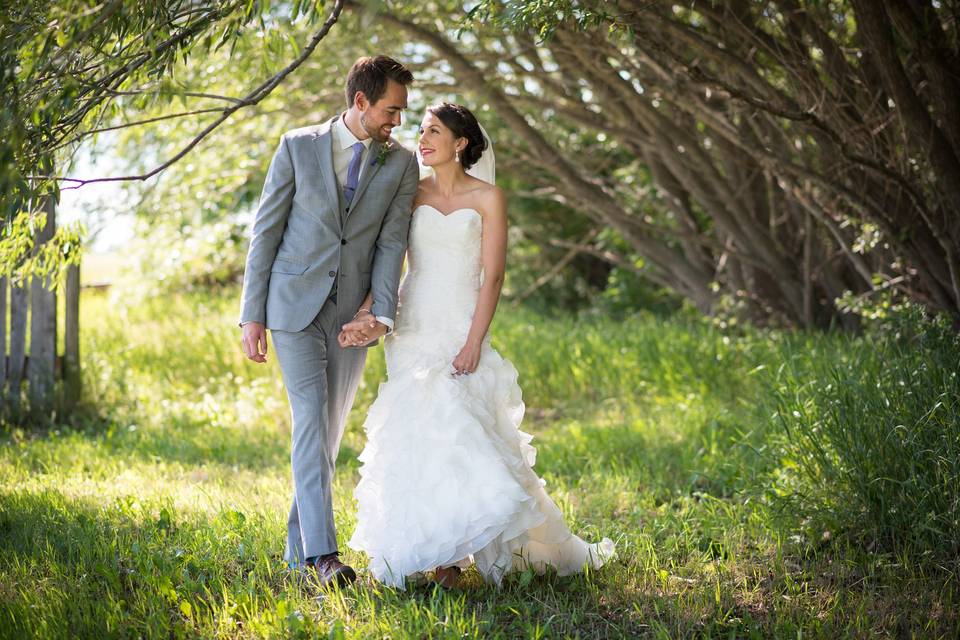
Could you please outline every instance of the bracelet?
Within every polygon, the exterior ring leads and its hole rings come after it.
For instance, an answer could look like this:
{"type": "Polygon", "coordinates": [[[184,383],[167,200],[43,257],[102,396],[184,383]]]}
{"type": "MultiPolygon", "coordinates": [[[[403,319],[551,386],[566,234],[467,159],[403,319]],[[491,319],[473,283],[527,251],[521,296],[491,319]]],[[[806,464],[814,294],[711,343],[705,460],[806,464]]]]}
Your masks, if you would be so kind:
{"type": "Polygon", "coordinates": [[[354,319],[363,312],[372,313],[370,309],[362,308],[361,308],[354,314],[353,319],[354,319]]]}

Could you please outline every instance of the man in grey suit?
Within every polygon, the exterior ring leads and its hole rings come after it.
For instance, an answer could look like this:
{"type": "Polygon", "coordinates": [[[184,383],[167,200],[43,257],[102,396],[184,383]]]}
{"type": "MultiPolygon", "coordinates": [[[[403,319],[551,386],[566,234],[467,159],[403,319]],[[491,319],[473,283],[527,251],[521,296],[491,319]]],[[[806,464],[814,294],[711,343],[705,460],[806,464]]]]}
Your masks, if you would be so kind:
{"type": "Polygon", "coordinates": [[[362,323],[372,343],[392,329],[396,310],[398,286],[419,172],[415,156],[390,137],[392,128],[400,124],[412,75],[404,66],[386,56],[360,58],[349,71],[346,84],[347,111],[322,124],[284,133],[268,170],[255,221],[245,269],[240,319],[243,349],[252,361],[265,363],[267,351],[266,328],[271,331],[291,409],[293,427],[291,458],[294,492],[289,518],[285,558],[292,567],[314,568],[321,583],[343,585],[355,579],[355,571],[339,561],[331,494],[334,466],[345,424],[362,372],[367,350],[341,347],[336,337],[345,323],[362,323]],[[374,301],[370,309],[359,308],[370,290],[374,301]]]}

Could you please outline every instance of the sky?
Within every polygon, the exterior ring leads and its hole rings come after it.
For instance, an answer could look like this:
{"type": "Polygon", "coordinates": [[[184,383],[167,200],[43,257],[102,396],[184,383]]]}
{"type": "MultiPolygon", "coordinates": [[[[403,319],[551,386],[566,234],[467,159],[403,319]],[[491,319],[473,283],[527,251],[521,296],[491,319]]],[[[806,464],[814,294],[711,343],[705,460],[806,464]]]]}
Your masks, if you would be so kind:
{"type": "MultiPolygon", "coordinates": [[[[95,254],[109,253],[118,249],[133,236],[134,221],[131,212],[133,205],[121,182],[107,182],[88,184],[71,190],[69,182],[63,182],[61,188],[61,197],[57,213],[58,226],[80,221],[87,227],[87,252],[95,254]]],[[[102,135],[95,146],[82,145],[74,158],[73,167],[66,173],[67,177],[84,179],[122,175],[125,167],[103,150],[111,148],[113,141],[106,135],[102,135]]]]}

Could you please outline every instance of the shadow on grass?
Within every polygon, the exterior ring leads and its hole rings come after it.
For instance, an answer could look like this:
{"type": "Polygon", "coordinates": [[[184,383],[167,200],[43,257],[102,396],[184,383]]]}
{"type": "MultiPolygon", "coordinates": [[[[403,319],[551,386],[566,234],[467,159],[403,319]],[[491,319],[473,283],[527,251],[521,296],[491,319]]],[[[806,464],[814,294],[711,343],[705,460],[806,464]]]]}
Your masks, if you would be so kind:
{"type": "Polygon", "coordinates": [[[21,492],[0,495],[0,635],[8,637],[194,637],[204,617],[218,615],[227,600],[243,603],[248,586],[255,587],[251,597],[272,602],[276,594],[285,589],[280,558],[268,552],[278,536],[274,526],[261,516],[226,510],[209,519],[194,516],[183,520],[171,509],[158,504],[142,505],[130,498],[105,507],[86,500],[69,499],[55,492],[33,493],[21,492]],[[248,585],[247,577],[256,574],[256,585],[248,585]]]}
{"type": "Polygon", "coordinates": [[[184,516],[158,502],[143,505],[128,499],[103,506],[50,491],[0,493],[0,637],[146,637],[324,636],[339,623],[348,625],[346,637],[469,637],[496,638],[535,637],[633,638],[638,637],[797,637],[863,637],[893,635],[948,638],[956,622],[956,581],[938,579],[936,589],[929,584],[930,576],[878,565],[857,576],[845,566],[851,550],[839,550],[798,567],[775,562],[742,567],[735,565],[702,574],[686,574],[662,551],[668,572],[645,566],[631,551],[639,539],[625,539],[618,558],[599,571],[566,577],[513,574],[498,588],[483,584],[473,570],[466,572],[466,589],[449,591],[422,586],[403,592],[377,586],[367,576],[344,592],[319,599],[317,590],[290,578],[274,548],[283,523],[261,515],[225,510],[211,516],[184,516]]]}
{"type": "Polygon", "coordinates": [[[424,637],[444,616],[457,615],[456,624],[474,630],[470,637],[514,637],[533,622],[558,627],[554,606],[571,612],[562,626],[582,632],[602,621],[610,611],[603,602],[601,574],[563,578],[510,578],[502,589],[481,585],[468,591],[448,592],[426,588],[403,592],[383,588],[366,579],[335,597],[320,599],[316,588],[290,577],[279,556],[271,552],[278,524],[262,517],[225,510],[211,517],[184,517],[159,503],[144,505],[129,499],[105,506],[50,491],[41,493],[20,492],[0,494],[0,637],[62,637],[66,638],[243,636],[249,635],[314,636],[346,615],[354,617],[352,637],[377,637],[361,630],[379,628],[385,615],[400,637],[424,637]],[[338,611],[336,602],[346,602],[350,611],[338,611]]]}

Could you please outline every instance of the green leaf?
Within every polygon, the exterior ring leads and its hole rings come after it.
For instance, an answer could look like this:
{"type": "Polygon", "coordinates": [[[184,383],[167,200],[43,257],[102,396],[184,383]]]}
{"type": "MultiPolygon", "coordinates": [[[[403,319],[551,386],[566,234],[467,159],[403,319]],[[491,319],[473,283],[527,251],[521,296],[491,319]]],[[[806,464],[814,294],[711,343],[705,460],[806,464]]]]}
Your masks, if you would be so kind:
{"type": "Polygon", "coordinates": [[[329,640],[345,640],[345,632],[344,627],[342,621],[337,620],[330,629],[327,636],[329,640]]]}
{"type": "Polygon", "coordinates": [[[528,586],[533,579],[535,573],[530,569],[525,569],[522,573],[519,580],[521,588],[528,586]]]}

